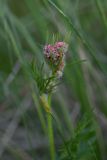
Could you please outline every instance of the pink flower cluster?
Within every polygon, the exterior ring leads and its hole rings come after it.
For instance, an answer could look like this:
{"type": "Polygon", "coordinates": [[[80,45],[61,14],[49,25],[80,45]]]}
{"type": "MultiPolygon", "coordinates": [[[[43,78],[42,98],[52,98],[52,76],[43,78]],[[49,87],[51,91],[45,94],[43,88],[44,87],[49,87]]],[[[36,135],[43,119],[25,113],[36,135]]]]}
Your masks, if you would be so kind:
{"type": "Polygon", "coordinates": [[[45,45],[44,49],[44,53],[45,57],[50,65],[54,66],[55,68],[57,65],[57,72],[62,72],[65,64],[65,53],[67,52],[68,48],[68,44],[64,42],[57,42],[53,45],[49,45],[51,44],[45,45]]]}
{"type": "Polygon", "coordinates": [[[51,44],[45,45],[44,50],[44,52],[46,59],[53,61],[51,62],[56,62],[61,58],[62,58],[65,53],[67,52],[68,46],[65,42],[56,42],[55,45],[49,45],[51,44]]]}

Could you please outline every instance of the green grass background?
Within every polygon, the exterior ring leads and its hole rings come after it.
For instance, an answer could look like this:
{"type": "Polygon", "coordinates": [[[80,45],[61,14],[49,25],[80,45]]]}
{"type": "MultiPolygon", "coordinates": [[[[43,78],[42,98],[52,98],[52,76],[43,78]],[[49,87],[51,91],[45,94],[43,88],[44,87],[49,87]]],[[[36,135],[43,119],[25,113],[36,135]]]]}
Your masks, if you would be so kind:
{"type": "MultiPolygon", "coordinates": [[[[69,48],[66,59],[66,65],[63,78],[62,83],[52,97],[52,107],[59,120],[60,125],[64,136],[66,140],[70,144],[71,160],[89,160],[106,160],[107,158],[107,90],[106,92],[107,85],[107,0],[101,0],[55,0],[1,0],[0,3],[0,125],[1,142],[3,141],[3,136],[6,140],[5,134],[9,139],[5,145],[1,144],[0,158],[4,160],[14,159],[23,160],[46,160],[50,159],[47,131],[46,114],[39,101],[39,96],[37,90],[34,86],[34,82],[31,75],[29,67],[29,64],[33,58],[39,66],[43,60],[43,46],[52,39],[53,35],[59,35],[61,41],[67,36],[69,37],[68,44],[69,44],[69,48]],[[11,122],[17,122],[12,126],[17,126],[11,134],[8,130],[8,125],[10,128],[11,122]],[[81,133],[87,125],[87,120],[92,120],[88,126],[89,130],[85,129],[85,135],[83,133],[83,140],[81,133]],[[86,152],[85,147],[91,149],[86,152]],[[80,129],[78,126],[80,121],[82,121],[80,125],[80,129]],[[84,146],[89,142],[90,146],[84,146]],[[93,135],[89,132],[94,130],[93,135]],[[78,131],[80,136],[76,136],[78,131]],[[79,143],[80,148],[76,146],[79,143]],[[20,111],[20,115],[16,113],[20,111]],[[84,141],[84,145],[80,143],[84,141]],[[87,139],[85,136],[88,133],[87,139]]],[[[64,148],[61,150],[63,143],[57,131],[57,125],[54,121],[53,126],[55,140],[56,160],[64,159],[68,160],[64,148]]]]}

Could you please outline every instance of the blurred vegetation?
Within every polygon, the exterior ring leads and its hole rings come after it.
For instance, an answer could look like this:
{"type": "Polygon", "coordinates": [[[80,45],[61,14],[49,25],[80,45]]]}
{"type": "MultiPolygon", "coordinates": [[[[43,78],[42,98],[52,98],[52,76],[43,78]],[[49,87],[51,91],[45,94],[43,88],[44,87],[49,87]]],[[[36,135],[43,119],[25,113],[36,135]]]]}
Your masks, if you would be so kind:
{"type": "Polygon", "coordinates": [[[69,38],[68,42],[69,46],[69,50],[66,59],[66,65],[61,84],[53,95],[52,100],[52,108],[59,121],[64,138],[64,143],[58,132],[57,124],[53,119],[53,126],[55,142],[56,160],[106,160],[107,154],[107,90],[106,92],[107,84],[107,4],[107,0],[67,0],[65,1],[59,0],[0,0],[0,138],[0,159],[5,160],[50,160],[49,146],[48,142],[47,129],[46,114],[39,100],[38,91],[34,84],[29,65],[33,58],[39,66],[44,61],[43,50],[44,45],[52,39],[53,35],[59,35],[61,42],[67,35],[69,38]]]}

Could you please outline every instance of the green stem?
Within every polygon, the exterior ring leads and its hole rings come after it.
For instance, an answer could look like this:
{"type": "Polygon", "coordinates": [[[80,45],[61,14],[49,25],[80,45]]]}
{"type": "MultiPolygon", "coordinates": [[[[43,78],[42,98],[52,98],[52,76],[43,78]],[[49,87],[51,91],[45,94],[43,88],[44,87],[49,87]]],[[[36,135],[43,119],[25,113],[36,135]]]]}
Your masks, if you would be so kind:
{"type": "Polygon", "coordinates": [[[52,117],[54,121],[56,125],[57,123],[56,127],[57,125],[57,130],[60,137],[61,138],[64,145],[68,154],[69,158],[71,158],[71,154],[68,147],[66,143],[65,137],[63,136],[61,126],[56,116],[51,112],[52,113],[49,113],[51,117],[52,115],[52,117]]]}
{"type": "Polygon", "coordinates": [[[46,125],[45,118],[44,118],[41,107],[38,101],[36,94],[32,91],[32,96],[34,100],[35,106],[39,116],[42,127],[45,134],[47,134],[47,133],[46,130],[47,132],[46,125]],[[37,107],[36,108],[36,106],[37,106],[37,107]]]}
{"type": "Polygon", "coordinates": [[[51,95],[48,95],[48,98],[45,97],[45,95],[43,95],[39,98],[41,98],[42,104],[43,104],[45,109],[48,114],[47,115],[48,129],[49,142],[50,148],[51,160],[55,160],[55,152],[54,137],[53,132],[52,121],[52,117],[50,113],[51,107],[51,95]]]}

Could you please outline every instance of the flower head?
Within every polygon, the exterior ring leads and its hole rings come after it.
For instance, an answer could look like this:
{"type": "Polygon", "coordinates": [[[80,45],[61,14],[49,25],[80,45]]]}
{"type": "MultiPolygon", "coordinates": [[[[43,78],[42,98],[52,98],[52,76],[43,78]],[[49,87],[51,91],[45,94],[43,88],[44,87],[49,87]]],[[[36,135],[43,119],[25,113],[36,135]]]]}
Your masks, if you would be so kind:
{"type": "Polygon", "coordinates": [[[58,49],[56,50],[61,49],[63,53],[66,53],[68,49],[68,44],[67,44],[64,42],[56,42],[55,45],[55,47],[58,49]]]}
{"type": "Polygon", "coordinates": [[[61,76],[62,75],[65,64],[65,53],[67,52],[68,48],[68,44],[64,42],[57,42],[53,45],[49,45],[51,44],[45,45],[44,50],[44,54],[47,61],[50,66],[54,72],[55,73],[58,75],[59,72],[61,76]]]}

